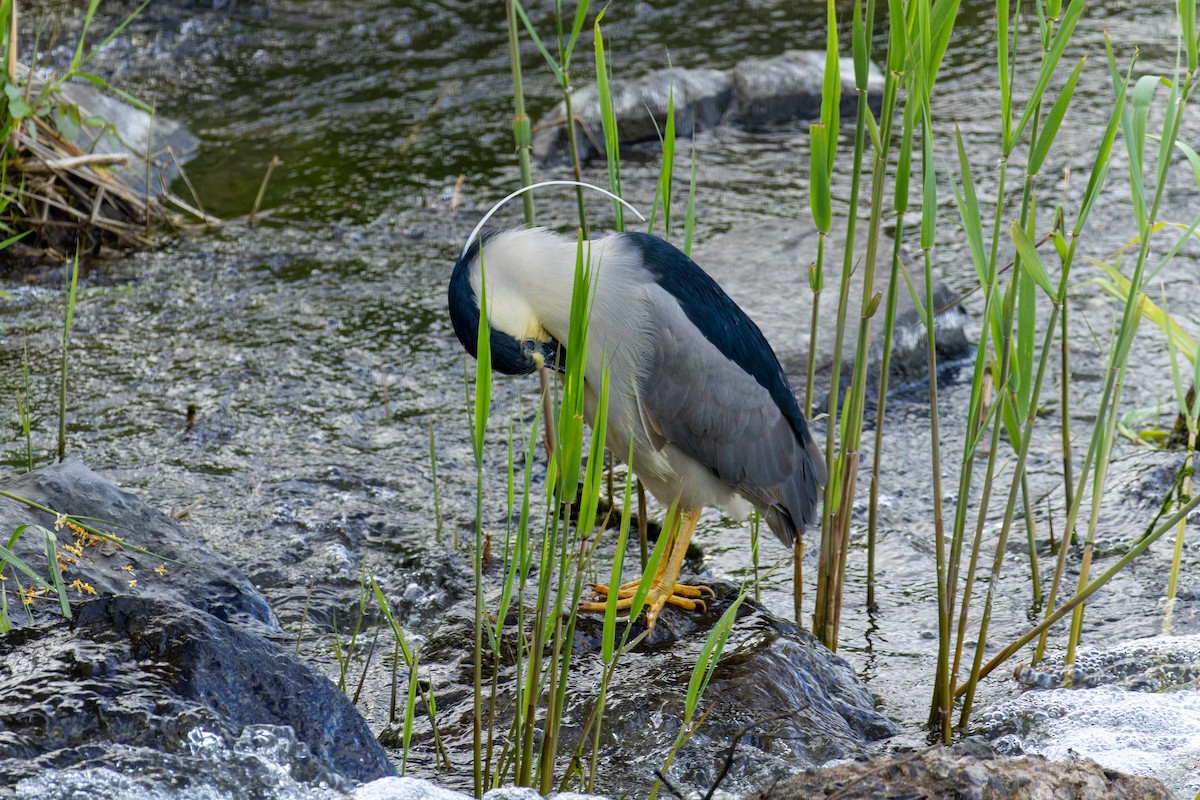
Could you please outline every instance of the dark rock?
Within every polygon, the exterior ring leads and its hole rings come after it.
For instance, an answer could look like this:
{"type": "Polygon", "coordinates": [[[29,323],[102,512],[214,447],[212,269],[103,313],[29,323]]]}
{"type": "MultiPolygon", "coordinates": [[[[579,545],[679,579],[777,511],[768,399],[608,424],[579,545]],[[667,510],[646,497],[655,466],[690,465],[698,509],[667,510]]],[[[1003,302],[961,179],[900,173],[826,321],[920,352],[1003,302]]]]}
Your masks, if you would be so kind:
{"type": "MultiPolygon", "coordinates": [[[[250,621],[275,627],[274,617],[266,600],[226,556],[207,550],[170,518],[71,459],[27,474],[3,484],[3,490],[63,514],[89,519],[88,525],[121,538],[128,546],[118,547],[102,540],[87,542],[65,525],[57,526],[55,516],[0,496],[0,530],[6,537],[22,525],[36,525],[55,534],[60,555],[66,558],[64,580],[68,585],[77,580],[91,587],[98,596],[122,594],[165,600],[200,609],[226,621],[250,621]],[[69,551],[79,545],[82,556],[69,551]]],[[[45,535],[32,526],[26,529],[14,548],[17,555],[41,573],[46,575],[45,535]]],[[[57,614],[57,603],[43,596],[31,607],[36,619],[57,614]]],[[[72,602],[93,596],[81,588],[67,591],[72,602]]],[[[10,600],[10,616],[17,625],[25,620],[25,615],[15,610],[10,600]]]]}
{"type": "MultiPolygon", "coordinates": [[[[289,766],[297,780],[316,781],[341,778],[362,781],[393,774],[393,767],[348,699],[334,686],[280,646],[196,610],[173,603],[127,596],[97,598],[78,607],[74,619],[17,629],[0,639],[0,784],[7,784],[51,770],[116,764],[127,775],[132,764],[158,765],[169,754],[187,768],[188,742],[200,734],[234,742],[248,726],[289,726],[302,745],[289,766]]],[[[212,770],[197,762],[173,777],[175,784],[210,778],[212,770]]]]}
{"type": "Polygon", "coordinates": [[[843,800],[882,800],[886,798],[909,800],[940,800],[945,797],[966,800],[1040,800],[1044,797],[1065,800],[1173,800],[1173,795],[1157,780],[1106,770],[1095,762],[1062,763],[1035,756],[1014,759],[996,756],[984,742],[969,739],[950,748],[937,746],[918,752],[881,759],[851,763],[801,773],[766,786],[747,800],[820,800],[824,798],[843,800]]]}
{"type": "MultiPolygon", "coordinates": [[[[703,788],[715,781],[733,737],[745,730],[733,768],[721,787],[728,790],[759,785],[772,776],[835,759],[865,755],[868,742],[894,734],[893,725],[875,711],[873,699],[846,663],[797,626],[775,618],[748,598],[742,605],[720,661],[696,713],[708,715],[674,761],[669,775],[676,784],[703,788]]],[[[622,657],[609,690],[602,732],[598,791],[624,795],[645,795],[679,732],[690,674],[713,624],[737,596],[737,587],[724,582],[706,581],[718,594],[706,613],[684,612],[669,606],[664,609],[650,638],[622,657]]],[[[436,695],[439,730],[459,775],[468,776],[472,722],[473,601],[464,601],[450,610],[442,625],[421,649],[421,666],[428,669],[436,695]]],[[[598,695],[602,665],[600,658],[602,617],[583,613],[578,619],[560,749],[564,759],[572,753],[598,695]]],[[[496,730],[507,731],[511,722],[514,682],[515,625],[509,625],[502,642],[496,730]]],[[[421,716],[417,734],[422,750],[430,746],[428,722],[421,716]]],[[[398,746],[401,732],[398,725],[381,736],[386,746],[398,746]]],[[[642,620],[634,622],[631,639],[644,629],[642,620]]],[[[484,670],[491,675],[490,657],[484,670]]]]}
{"type": "MultiPolygon", "coordinates": [[[[7,611],[17,627],[0,638],[0,787],[25,778],[71,774],[96,769],[158,785],[184,786],[194,779],[223,797],[246,786],[272,786],[257,751],[269,748],[295,781],[329,784],[393,774],[388,758],[348,699],[328,680],[267,637],[279,632],[266,600],[226,557],[206,551],[173,521],[74,461],[32,472],[5,485],[3,490],[121,537],[122,545],[76,534],[68,524],[56,526],[56,516],[10,499],[0,499],[0,529],[9,533],[28,524],[13,550],[39,573],[46,574],[46,530],[56,538],[59,553],[68,559],[64,583],[90,587],[69,589],[72,618],[63,620],[53,597],[38,597],[27,615],[10,592],[7,611]],[[222,768],[205,765],[216,756],[222,768]]],[[[11,583],[29,581],[10,565],[3,571],[11,583]]]]}
{"type": "MultiPolygon", "coordinates": [[[[739,62],[732,71],[735,105],[730,115],[730,121],[747,128],[756,129],[799,120],[815,120],[820,118],[826,54],[817,50],[790,50],[778,57],[765,59],[751,58],[739,62]]],[[[853,59],[841,58],[839,64],[841,83],[840,115],[849,116],[856,112],[857,100],[853,59]]],[[[881,107],[884,82],[884,75],[871,63],[868,79],[868,103],[877,114],[881,107]]]]}

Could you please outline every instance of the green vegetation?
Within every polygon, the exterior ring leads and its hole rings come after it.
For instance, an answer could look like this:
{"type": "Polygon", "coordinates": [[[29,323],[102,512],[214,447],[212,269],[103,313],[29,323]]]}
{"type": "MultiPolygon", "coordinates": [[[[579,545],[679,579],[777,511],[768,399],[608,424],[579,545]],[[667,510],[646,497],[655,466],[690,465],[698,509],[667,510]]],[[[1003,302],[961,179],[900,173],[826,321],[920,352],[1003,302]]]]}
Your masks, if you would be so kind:
{"type": "MultiPolygon", "coordinates": [[[[1133,335],[1142,316],[1153,318],[1169,333],[1177,402],[1186,426],[1189,465],[1195,449],[1197,401],[1188,394],[1182,361],[1196,365],[1195,347],[1147,297],[1152,236],[1170,228],[1180,233],[1158,268],[1176,255],[1200,224],[1165,226],[1156,217],[1173,152],[1184,153],[1200,184],[1200,158],[1178,139],[1180,121],[1195,86],[1197,37],[1194,0],[1180,1],[1180,65],[1175,75],[1132,77],[1132,65],[1121,71],[1111,45],[1107,53],[1114,110],[1094,149],[1088,184],[1076,210],[1035,187],[1067,119],[1086,58],[1063,64],[1085,2],[996,3],[997,72],[1001,101],[999,178],[993,203],[981,204],[972,174],[973,155],[957,132],[948,149],[939,134],[947,122],[937,117],[938,77],[958,13],[958,0],[891,0],[877,11],[876,0],[856,0],[846,21],[832,0],[827,3],[827,63],[821,119],[810,126],[810,209],[820,236],[808,277],[813,296],[809,352],[821,336],[834,336],[825,448],[828,468],[812,630],[836,650],[865,416],[873,323],[882,306],[884,357],[878,381],[873,457],[869,482],[867,603],[874,603],[876,536],[889,364],[899,294],[907,290],[926,332],[928,372],[937,375],[934,285],[939,237],[964,236],[975,268],[985,323],[976,348],[956,479],[944,487],[937,381],[930,381],[932,510],[938,604],[939,658],[931,695],[930,724],[949,742],[958,700],[960,729],[968,723],[978,681],[1022,646],[1040,636],[1039,659],[1052,623],[1073,613],[1067,648],[1069,662],[1078,644],[1086,598],[1169,528],[1175,530],[1178,565],[1186,510],[1194,508],[1189,467],[1182,472],[1175,511],[1099,578],[1090,580],[1089,567],[1107,467],[1120,414],[1120,389],[1133,335]],[[1096,418],[1078,479],[1073,470],[1069,427],[1062,433],[1066,519],[1050,523],[1067,532],[1044,596],[1026,465],[1051,358],[1069,376],[1070,356],[1065,338],[1068,295],[1076,252],[1095,202],[1108,183],[1110,155],[1120,133],[1128,156],[1137,256],[1130,279],[1107,269],[1106,287],[1123,305],[1096,418]],[[992,607],[1014,521],[1025,526],[1032,601],[1044,620],[984,665],[992,607]],[[849,28],[857,103],[852,154],[838,153],[840,29],[849,28]],[[847,227],[836,316],[830,325],[820,316],[828,235],[837,216],[847,227]],[[901,251],[912,179],[919,179],[921,210],[919,236],[924,292],[918,292],[901,251]],[[867,87],[873,32],[886,29],[885,79],[880,113],[870,110],[867,87]],[[1080,512],[1087,502],[1079,585],[1065,603],[1057,602],[1080,512]],[[882,221],[888,214],[896,221],[886,288],[876,289],[875,258],[883,244],[882,221]],[[951,185],[962,233],[938,229],[938,181],[951,185]],[[995,495],[1005,508],[999,538],[986,546],[983,532],[995,495]],[[855,333],[850,335],[849,280],[857,269],[864,284],[855,333]],[[835,209],[831,188],[836,173],[849,165],[849,206],[835,209]],[[841,386],[841,354],[848,335],[855,336],[849,386],[841,386]],[[1147,142],[1159,141],[1154,177],[1144,181],[1147,142]],[[1024,74],[1015,56],[1029,50],[1041,56],[1031,75],[1024,74]],[[1024,164],[1019,188],[1009,187],[1009,165],[1020,152],[1024,164]],[[964,671],[963,652],[973,634],[975,659],[964,671]],[[941,506],[946,491],[957,498],[949,517],[941,506]],[[979,575],[978,566],[991,552],[991,574],[979,575]],[[1048,230],[1038,206],[1056,210],[1048,230]],[[1148,132],[1149,119],[1162,116],[1161,131],[1148,132]],[[855,236],[860,217],[866,222],[865,236],[855,236]],[[983,603],[974,588],[985,582],[983,603]]],[[[594,22],[596,66],[610,190],[621,192],[619,133],[609,97],[611,80],[601,28],[602,11],[594,22]]],[[[671,172],[675,148],[673,113],[662,132],[663,165],[650,229],[660,210],[669,235],[671,172]]],[[[564,90],[567,61],[588,10],[584,2],[576,7],[570,40],[557,62],[537,43],[564,90]]],[[[523,112],[515,29],[512,50],[519,117],[523,112]]],[[[814,375],[810,364],[803,409],[812,411],[814,375]]],[[[689,198],[687,244],[694,224],[694,196],[689,198]]],[[[529,34],[534,32],[519,3],[513,3],[529,34]]],[[[1064,387],[1061,408],[1065,427],[1069,408],[1064,387]]],[[[622,210],[614,203],[618,230],[623,227],[622,210]]],[[[802,606],[798,579],[795,608],[802,606]]],[[[518,134],[518,153],[528,152],[518,134]]]]}
{"type": "MultiPolygon", "coordinates": [[[[109,121],[88,111],[72,94],[71,87],[89,83],[152,116],[154,109],[88,70],[89,60],[130,25],[150,1],[145,0],[97,42],[91,30],[101,0],[89,0],[78,39],[68,66],[46,77],[19,63],[18,0],[0,0],[0,44],[6,67],[0,71],[0,184],[0,227],[0,249],[20,241],[22,246],[9,252],[16,257],[27,255],[67,260],[72,252],[136,248],[152,243],[159,231],[179,231],[195,219],[206,225],[217,222],[198,209],[200,202],[188,203],[170,193],[148,188],[154,152],[133,154],[145,163],[147,187],[136,186],[118,170],[135,167],[128,153],[107,153],[97,146],[107,136],[120,134],[109,121]]],[[[34,40],[31,61],[36,65],[41,37],[34,40]]]]}

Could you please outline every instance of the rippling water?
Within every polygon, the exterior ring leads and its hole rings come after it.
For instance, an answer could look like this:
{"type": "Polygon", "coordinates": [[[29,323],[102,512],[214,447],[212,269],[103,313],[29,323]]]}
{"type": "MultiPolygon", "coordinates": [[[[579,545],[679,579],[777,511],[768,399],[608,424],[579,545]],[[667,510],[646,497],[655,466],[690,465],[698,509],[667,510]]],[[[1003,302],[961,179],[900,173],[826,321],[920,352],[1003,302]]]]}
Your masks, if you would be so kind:
{"type": "MultiPolygon", "coordinates": [[[[168,512],[202,500],[187,520],[198,537],[233,556],[270,597],[285,625],[294,630],[306,604],[317,631],[353,618],[363,562],[398,585],[419,587],[403,610],[409,625],[428,631],[440,606],[426,599],[439,580],[426,562],[435,544],[429,441],[436,436],[445,539],[473,518],[473,476],[465,427],[463,358],[444,313],[444,285],[457,249],[485,206],[518,183],[510,136],[511,86],[503,15],[468,2],[178,2],[153,5],[89,66],[192,127],[204,144],[187,170],[207,210],[228,218],[248,212],[271,156],[282,158],[265,195],[273,223],[179,241],[164,250],[88,265],[75,318],[70,360],[70,451],[168,512]],[[196,427],[183,426],[189,403],[199,409],[196,427]]],[[[865,550],[858,539],[851,551],[842,649],[891,715],[920,737],[936,648],[927,402],[919,390],[893,401],[885,462],[878,613],[863,611],[865,550]]],[[[823,3],[627,3],[606,14],[612,68],[631,78],[673,65],[729,68],[742,58],[823,46],[823,3]]],[[[704,265],[706,240],[806,215],[807,132],[795,125],[758,135],[723,127],[698,135],[697,259],[704,265]]],[[[1058,145],[1037,184],[1043,214],[1061,201],[1076,206],[1112,101],[1102,37],[1108,31],[1123,65],[1139,45],[1139,71],[1168,72],[1174,63],[1173,2],[1090,4],[1065,60],[1090,55],[1058,145]]],[[[25,457],[11,402],[27,344],[34,387],[35,458],[44,464],[53,446],[62,297],[53,281],[6,287],[15,298],[0,301],[0,393],[8,421],[0,430],[0,463],[18,471],[25,457]]],[[[991,4],[966,2],[939,86],[936,137],[949,144],[954,121],[963,131],[981,199],[994,198],[999,138],[991,4]]],[[[1150,452],[1120,441],[1100,535],[1106,544],[1129,542],[1152,518],[1181,457],[1150,452]]],[[[1126,638],[1159,632],[1166,548],[1161,547],[1092,601],[1088,637],[1126,638]]],[[[1090,425],[1113,311],[1080,265],[1072,309],[1077,447],[1090,425]]],[[[809,253],[796,253],[795,263],[756,263],[750,241],[745,260],[712,268],[751,314],[786,320],[787,293],[801,291],[809,253]],[[778,274],[778,294],[756,292],[764,274],[778,274]]],[[[1124,176],[1126,160],[1118,145],[1110,183],[1083,242],[1086,255],[1102,257],[1134,236],[1124,176]]],[[[1136,344],[1125,395],[1128,409],[1172,403],[1167,353],[1148,325],[1136,344]]],[[[748,536],[741,523],[709,515],[697,536],[713,573],[740,577],[748,570],[748,536]]],[[[966,291],[975,279],[943,177],[937,269],[949,287],[966,291]]],[[[1007,642],[1029,623],[1030,589],[1014,545],[1012,568],[999,584],[993,642],[1007,642]]],[[[1061,518],[1056,412],[1047,418],[1030,460],[1033,494],[1061,518]]],[[[1175,308],[1194,307],[1200,296],[1195,246],[1160,276],[1175,308]]],[[[943,391],[943,457],[958,459],[966,386],[943,391]]],[[[551,76],[527,46],[525,64],[530,109],[535,119],[557,100],[551,76]]],[[[1192,177],[1182,168],[1167,187],[1163,219],[1189,220],[1197,207],[1192,177]]],[[[657,166],[630,160],[626,166],[627,195],[649,206],[657,166]]],[[[766,575],[763,598],[781,614],[790,614],[789,568],[766,575]]],[[[573,197],[543,195],[538,209],[546,221],[571,224],[573,197]]],[[[386,709],[387,684],[379,667],[362,710],[375,723],[386,709]]],[[[533,385],[502,380],[500,415],[511,414],[533,385]]],[[[592,47],[586,34],[576,51],[576,82],[588,81],[592,47]]],[[[1175,632],[1196,631],[1194,599],[1176,608],[1175,632]]],[[[1027,93],[1035,60],[1025,46],[1018,95],[1027,93]]],[[[67,15],[63,45],[48,57],[61,59],[79,19],[67,15]]],[[[1012,690],[996,676],[983,689],[992,701],[1012,690]]],[[[771,336],[794,348],[804,322],[771,336]]],[[[788,556],[777,543],[764,541],[764,564],[788,556]]],[[[1198,144],[1195,109],[1185,120],[1185,140],[1198,144]]],[[[543,7],[530,12],[540,31],[552,30],[543,7]]],[[[846,201],[848,156],[834,191],[846,201]]],[[[118,6],[106,7],[100,30],[112,25],[118,6]]],[[[488,521],[501,525],[499,492],[488,521]]],[[[998,530],[998,508],[989,515],[989,537],[998,530]]],[[[504,457],[498,445],[490,457],[497,473],[504,457]]],[[[320,642],[309,653],[330,667],[320,642]]],[[[683,196],[688,175],[684,164],[676,177],[683,196]]],[[[978,297],[964,303],[977,321],[978,297]]]]}

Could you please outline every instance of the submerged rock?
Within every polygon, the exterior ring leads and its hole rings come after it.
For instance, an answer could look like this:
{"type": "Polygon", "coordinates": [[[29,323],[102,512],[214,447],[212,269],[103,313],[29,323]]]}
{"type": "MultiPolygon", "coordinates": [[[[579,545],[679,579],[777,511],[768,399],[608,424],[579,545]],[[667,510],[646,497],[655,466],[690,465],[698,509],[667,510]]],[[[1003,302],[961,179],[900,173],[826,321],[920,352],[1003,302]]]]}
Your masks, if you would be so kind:
{"type": "MultiPolygon", "coordinates": [[[[739,62],[732,72],[736,106],[730,112],[730,122],[753,130],[798,120],[816,120],[820,117],[826,53],[818,50],[790,50],[775,58],[750,58],[739,62]]],[[[840,111],[844,117],[856,114],[857,98],[853,59],[843,57],[838,64],[841,80],[840,111]]],[[[885,76],[874,64],[869,64],[867,92],[869,106],[877,113],[881,107],[885,76]]]]}
{"type": "Polygon", "coordinates": [[[1182,797],[1195,797],[1200,788],[1196,765],[1200,760],[1200,696],[1195,689],[1200,673],[1200,635],[1154,637],[1106,647],[1081,647],[1072,670],[1066,670],[1061,656],[1050,658],[1036,668],[1021,667],[1016,678],[1030,689],[979,715],[972,729],[991,740],[998,751],[1008,755],[1038,754],[1057,759],[1081,757],[1094,759],[1108,767],[1157,778],[1182,797]]]}
{"type": "MultiPolygon", "coordinates": [[[[679,786],[706,787],[715,782],[733,738],[742,735],[734,763],[721,788],[732,790],[760,785],[769,778],[833,759],[865,755],[868,742],[894,734],[893,725],[876,711],[872,697],[847,664],[794,624],[775,618],[748,598],[743,604],[696,715],[708,715],[674,760],[669,778],[679,786]]],[[[621,795],[644,796],[680,731],[689,677],[713,624],[738,594],[735,586],[719,581],[706,581],[718,594],[706,613],[683,612],[667,606],[649,639],[621,658],[609,691],[600,741],[598,791],[621,795]]],[[[472,732],[473,600],[457,604],[421,650],[420,664],[428,669],[435,695],[440,733],[460,776],[468,775],[472,732]]],[[[560,747],[563,771],[590,714],[600,689],[602,617],[585,614],[578,617],[560,747]]],[[[515,624],[506,627],[499,667],[497,736],[505,736],[511,724],[515,674],[515,624]]],[[[428,720],[420,717],[413,749],[431,747],[428,720]]],[[[397,747],[402,733],[398,725],[380,736],[386,746],[397,747]]],[[[635,621],[631,638],[645,628],[635,621]]],[[[489,676],[493,667],[489,656],[484,670],[489,676]]]]}
{"type": "MultiPolygon", "coordinates": [[[[814,408],[819,411],[826,409],[835,353],[835,332],[846,224],[838,218],[825,243],[824,285],[819,302],[818,336],[814,345],[810,341],[814,296],[809,286],[808,267],[800,256],[813,257],[818,251],[819,231],[806,213],[793,218],[734,223],[697,244],[692,256],[750,316],[771,343],[796,393],[803,397],[809,361],[814,361],[814,408]]],[[[889,373],[889,393],[917,388],[924,392],[928,370],[926,331],[902,277],[898,277],[897,311],[889,373]]],[[[973,353],[964,328],[967,318],[950,290],[934,278],[935,342],[939,371],[956,369],[956,364],[973,353]]],[[[893,246],[888,236],[880,231],[873,290],[882,297],[871,321],[872,344],[869,352],[867,412],[871,425],[884,348],[883,332],[893,246]]],[[[866,269],[857,268],[849,278],[846,331],[840,358],[840,396],[848,389],[852,373],[866,269]]],[[[864,254],[868,237],[862,224],[856,230],[855,251],[864,254]]],[[[919,269],[910,276],[919,296],[924,299],[926,280],[919,269]]]]}
{"type": "Polygon", "coordinates": [[[185,757],[189,741],[210,736],[230,746],[251,726],[285,726],[294,732],[294,757],[287,767],[298,781],[368,780],[392,773],[392,766],[347,698],[328,681],[278,645],[196,610],[173,603],[122,596],[94,599],[78,607],[72,620],[17,629],[0,640],[0,783],[10,784],[50,769],[110,766],[131,777],[146,769],[154,777],[167,765],[181,773],[170,780],[177,786],[195,779],[207,786],[220,770],[200,770],[185,757]]]}
{"type": "MultiPolygon", "coordinates": [[[[732,70],[674,68],[653,73],[633,81],[614,80],[609,87],[621,146],[658,141],[667,121],[668,99],[673,100],[676,134],[685,137],[725,122],[752,129],[819,118],[825,62],[825,52],[792,50],[774,58],[751,58],[738,63],[732,70]]],[[[598,89],[594,83],[572,91],[571,104],[576,127],[576,144],[581,161],[602,154],[604,139],[598,89]]],[[[536,124],[533,140],[533,153],[542,162],[564,161],[570,157],[565,103],[560,102],[536,124]]],[[[857,103],[852,60],[847,58],[840,61],[842,83],[841,114],[853,115],[857,103]]],[[[871,64],[868,86],[868,101],[876,111],[881,107],[884,78],[877,66],[871,64]]]]}
{"type": "Polygon", "coordinates": [[[833,800],[880,800],[884,798],[903,798],[907,800],[940,800],[947,797],[975,800],[1174,800],[1173,795],[1158,781],[1108,770],[1093,762],[1063,763],[1036,756],[1018,759],[999,757],[979,740],[968,740],[949,748],[938,746],[914,753],[870,761],[862,761],[811,771],[786,778],[751,796],[748,800],[833,800]]]}
{"type": "MultiPolygon", "coordinates": [[[[733,102],[732,74],[718,69],[679,69],[654,73],[632,81],[612,81],[610,94],[622,146],[658,140],[666,122],[669,101],[673,102],[677,136],[690,137],[697,131],[718,125],[733,102]]],[[[572,92],[572,111],[576,121],[576,143],[581,161],[603,154],[604,133],[602,128],[598,89],[593,83],[572,92]]],[[[534,154],[541,161],[561,160],[570,157],[565,105],[561,101],[537,126],[533,141],[534,154]]]]}
{"type": "MultiPolygon", "coordinates": [[[[0,501],[0,524],[8,533],[29,522],[16,547],[21,558],[44,574],[46,531],[56,537],[60,554],[72,553],[65,581],[77,580],[91,590],[71,589],[71,619],[61,619],[55,599],[39,597],[28,618],[10,592],[7,611],[19,626],[0,637],[0,787],[25,782],[35,796],[76,796],[63,787],[109,786],[96,796],[139,796],[163,786],[229,797],[257,787],[268,797],[283,778],[299,785],[337,785],[395,774],[386,755],[348,699],[333,684],[267,636],[280,633],[264,598],[226,558],[205,550],[168,518],[74,461],[33,472],[7,484],[4,489],[62,513],[91,518],[89,523],[121,534],[123,547],[74,535],[68,525],[56,530],[55,517],[6,499],[0,501]],[[130,781],[137,791],[116,788],[130,781]]],[[[3,571],[11,583],[28,581],[10,565],[3,571]]]]}

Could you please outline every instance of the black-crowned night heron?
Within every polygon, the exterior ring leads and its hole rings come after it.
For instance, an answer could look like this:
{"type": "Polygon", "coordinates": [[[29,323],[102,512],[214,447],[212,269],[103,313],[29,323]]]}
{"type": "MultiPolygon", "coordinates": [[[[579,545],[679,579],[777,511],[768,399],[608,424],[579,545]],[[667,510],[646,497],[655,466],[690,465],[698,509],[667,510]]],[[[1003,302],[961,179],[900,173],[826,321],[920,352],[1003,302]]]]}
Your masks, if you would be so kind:
{"type": "MultiPolygon", "coordinates": [[[[715,504],[735,516],[745,516],[754,505],[783,544],[790,546],[816,518],[818,497],[825,478],[824,461],[775,354],[757,326],[698,265],[665,240],[641,233],[619,233],[584,243],[596,274],[586,351],[587,419],[592,419],[605,365],[611,378],[606,440],[617,458],[632,452],[631,470],[665,507],[677,503],[681,509],[647,598],[647,624],[652,627],[666,602],[688,609],[700,607],[701,587],[676,584],[685,554],[703,507],[715,504]]],[[[449,286],[449,310],[458,339],[472,356],[476,355],[480,288],[480,247],[484,252],[492,366],[501,373],[519,375],[555,366],[561,344],[568,340],[578,241],[537,227],[492,232],[472,244],[455,265],[449,286]]],[[[619,608],[629,608],[637,581],[619,587],[619,608]]],[[[584,603],[582,610],[603,610],[605,603],[584,603]]]]}

